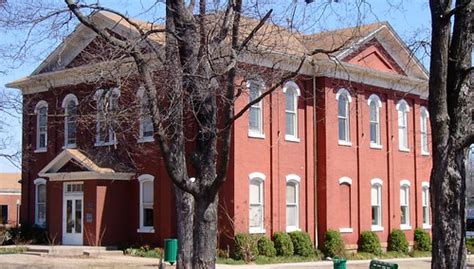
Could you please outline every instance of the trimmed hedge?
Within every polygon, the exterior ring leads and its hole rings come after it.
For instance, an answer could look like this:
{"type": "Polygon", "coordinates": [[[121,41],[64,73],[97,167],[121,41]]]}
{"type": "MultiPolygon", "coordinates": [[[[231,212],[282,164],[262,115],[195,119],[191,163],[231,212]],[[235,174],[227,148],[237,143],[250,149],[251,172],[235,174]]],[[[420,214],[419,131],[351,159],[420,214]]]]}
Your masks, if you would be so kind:
{"type": "Polygon", "coordinates": [[[324,244],[322,249],[323,253],[326,257],[345,257],[345,244],[340,233],[340,232],[333,230],[329,230],[326,232],[324,244]]]}
{"type": "Polygon", "coordinates": [[[255,260],[259,254],[258,247],[259,236],[248,234],[250,233],[240,233],[235,235],[234,242],[234,249],[233,258],[237,260],[243,260],[246,262],[250,262],[255,260]]]}
{"type": "Polygon", "coordinates": [[[381,245],[378,237],[376,233],[371,231],[366,231],[361,233],[359,241],[359,245],[360,251],[365,252],[371,253],[375,255],[380,255],[382,252],[381,245]]]}
{"type": "Polygon", "coordinates": [[[308,233],[300,231],[290,232],[289,234],[294,247],[294,254],[297,255],[305,257],[313,256],[314,254],[314,248],[309,235],[308,233]]]}
{"type": "Polygon", "coordinates": [[[278,256],[292,256],[294,253],[294,247],[292,241],[290,237],[287,233],[283,232],[275,232],[273,236],[273,241],[275,246],[276,252],[278,256]]]}
{"type": "Polygon", "coordinates": [[[276,255],[276,250],[274,246],[274,244],[268,237],[264,236],[262,236],[258,241],[258,250],[259,254],[268,257],[275,257],[276,255]]]}
{"type": "Polygon", "coordinates": [[[399,229],[393,229],[389,236],[388,245],[388,250],[390,251],[394,251],[407,254],[409,250],[409,245],[404,232],[399,229]]]}
{"type": "Polygon", "coordinates": [[[420,228],[416,228],[414,234],[414,249],[422,251],[431,251],[432,246],[431,239],[429,233],[420,228]]]}

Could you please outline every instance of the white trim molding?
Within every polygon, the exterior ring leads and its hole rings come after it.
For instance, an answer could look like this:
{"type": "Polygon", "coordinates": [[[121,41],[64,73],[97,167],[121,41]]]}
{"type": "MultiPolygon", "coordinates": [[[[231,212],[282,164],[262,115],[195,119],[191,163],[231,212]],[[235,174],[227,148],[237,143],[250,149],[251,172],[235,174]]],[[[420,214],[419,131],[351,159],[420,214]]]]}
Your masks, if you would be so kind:
{"type": "Polygon", "coordinates": [[[342,88],[338,89],[338,90],[336,94],[336,100],[339,100],[339,96],[343,94],[346,95],[347,98],[349,103],[353,102],[352,101],[352,98],[350,92],[345,88],[342,88]]]}
{"type": "MultiPolygon", "coordinates": [[[[155,194],[154,187],[154,176],[153,176],[149,174],[143,174],[138,177],[139,187],[139,227],[137,230],[138,233],[154,233],[155,231],[154,227],[155,223],[153,221],[153,226],[144,226],[144,216],[143,212],[145,208],[144,205],[143,198],[143,184],[146,183],[151,182],[153,187],[153,193],[152,191],[153,201],[151,206],[153,210],[154,213],[154,203],[155,199],[154,198],[155,194]]],[[[154,219],[154,214],[153,217],[154,219]]]]}
{"type": "Polygon", "coordinates": [[[263,173],[259,172],[254,172],[250,174],[249,175],[249,180],[255,179],[258,178],[264,181],[266,177],[263,173]]]}
{"type": "Polygon", "coordinates": [[[339,179],[339,183],[340,185],[345,184],[352,185],[352,179],[348,177],[344,176],[339,179]]]}
{"type": "Polygon", "coordinates": [[[379,184],[379,185],[383,186],[383,182],[382,179],[378,178],[375,178],[371,180],[371,185],[379,184]]]}
{"type": "Polygon", "coordinates": [[[341,233],[351,233],[353,232],[353,228],[340,228],[339,231],[341,233]]]}
{"type": "Polygon", "coordinates": [[[404,186],[405,185],[411,187],[411,182],[409,180],[405,179],[404,179],[400,181],[400,186],[404,186]]]}

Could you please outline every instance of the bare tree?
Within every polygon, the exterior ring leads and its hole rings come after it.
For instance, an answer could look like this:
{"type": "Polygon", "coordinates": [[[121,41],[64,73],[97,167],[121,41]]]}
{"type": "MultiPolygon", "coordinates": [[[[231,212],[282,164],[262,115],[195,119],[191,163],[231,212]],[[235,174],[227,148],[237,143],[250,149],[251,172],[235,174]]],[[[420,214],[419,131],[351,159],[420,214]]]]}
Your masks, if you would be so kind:
{"type": "Polygon", "coordinates": [[[445,0],[430,0],[432,24],[431,56],[429,90],[430,94],[429,102],[430,118],[432,128],[433,160],[433,165],[431,177],[431,200],[433,216],[433,251],[432,268],[464,268],[466,259],[465,242],[465,207],[466,175],[464,158],[466,149],[474,142],[474,125],[472,121],[472,109],[474,105],[473,80],[472,75],[474,70],[471,60],[473,36],[474,0],[459,0],[455,1],[445,0]]]}

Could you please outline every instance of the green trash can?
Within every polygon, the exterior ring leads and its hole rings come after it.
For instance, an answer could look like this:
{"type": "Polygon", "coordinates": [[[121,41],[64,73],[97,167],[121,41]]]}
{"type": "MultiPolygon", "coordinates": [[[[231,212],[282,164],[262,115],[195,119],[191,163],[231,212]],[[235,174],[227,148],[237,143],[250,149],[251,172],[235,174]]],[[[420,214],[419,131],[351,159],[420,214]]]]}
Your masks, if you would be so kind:
{"type": "Polygon", "coordinates": [[[165,262],[169,262],[172,265],[176,262],[178,249],[178,240],[176,239],[165,239],[165,247],[164,260],[165,262]]]}
{"type": "Polygon", "coordinates": [[[333,269],[346,269],[346,259],[334,257],[333,260],[333,269]]]}

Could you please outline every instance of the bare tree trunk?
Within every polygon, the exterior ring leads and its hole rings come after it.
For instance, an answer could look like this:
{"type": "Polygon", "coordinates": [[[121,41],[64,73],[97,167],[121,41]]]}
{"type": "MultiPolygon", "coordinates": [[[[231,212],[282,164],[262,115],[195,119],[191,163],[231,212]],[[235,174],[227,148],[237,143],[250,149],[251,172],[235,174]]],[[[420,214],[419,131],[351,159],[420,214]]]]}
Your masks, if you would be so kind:
{"type": "Polygon", "coordinates": [[[195,200],[195,211],[194,234],[194,259],[193,264],[195,269],[214,269],[216,260],[217,236],[217,229],[218,195],[214,195],[214,197],[200,197],[195,200]]]}
{"type": "Polygon", "coordinates": [[[177,226],[178,248],[177,269],[192,269],[193,247],[193,217],[194,199],[191,194],[187,193],[175,186],[176,205],[177,215],[177,226]]]}

